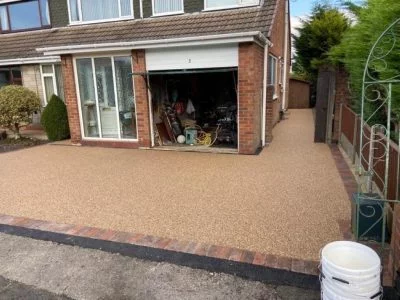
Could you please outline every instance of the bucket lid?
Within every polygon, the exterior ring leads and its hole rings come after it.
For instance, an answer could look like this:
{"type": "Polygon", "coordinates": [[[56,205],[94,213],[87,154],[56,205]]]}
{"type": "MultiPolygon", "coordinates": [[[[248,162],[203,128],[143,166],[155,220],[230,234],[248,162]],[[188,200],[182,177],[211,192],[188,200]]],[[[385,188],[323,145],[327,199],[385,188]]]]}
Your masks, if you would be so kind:
{"type": "Polygon", "coordinates": [[[377,272],[378,269],[380,273],[381,263],[380,259],[375,251],[368,247],[359,243],[348,241],[338,241],[327,244],[322,250],[321,255],[322,260],[327,262],[340,270],[344,272],[377,272]]]}

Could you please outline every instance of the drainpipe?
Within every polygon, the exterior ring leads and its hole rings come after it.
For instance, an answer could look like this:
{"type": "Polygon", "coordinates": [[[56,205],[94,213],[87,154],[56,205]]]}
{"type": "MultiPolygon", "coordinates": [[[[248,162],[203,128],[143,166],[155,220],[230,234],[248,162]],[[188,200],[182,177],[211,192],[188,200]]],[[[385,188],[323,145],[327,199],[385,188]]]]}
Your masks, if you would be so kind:
{"type": "Polygon", "coordinates": [[[263,148],[266,144],[266,140],[265,136],[266,132],[266,118],[267,94],[268,66],[269,45],[269,43],[266,43],[264,49],[264,56],[263,85],[263,91],[262,108],[263,112],[262,113],[262,125],[261,136],[262,146],[263,148]]]}
{"type": "Polygon", "coordinates": [[[140,7],[140,18],[143,19],[143,0],[141,0],[139,1],[140,7]]]}
{"type": "Polygon", "coordinates": [[[283,89],[282,110],[285,111],[286,109],[287,89],[288,68],[288,64],[289,36],[289,0],[285,1],[285,35],[284,56],[284,68],[283,89]]]}

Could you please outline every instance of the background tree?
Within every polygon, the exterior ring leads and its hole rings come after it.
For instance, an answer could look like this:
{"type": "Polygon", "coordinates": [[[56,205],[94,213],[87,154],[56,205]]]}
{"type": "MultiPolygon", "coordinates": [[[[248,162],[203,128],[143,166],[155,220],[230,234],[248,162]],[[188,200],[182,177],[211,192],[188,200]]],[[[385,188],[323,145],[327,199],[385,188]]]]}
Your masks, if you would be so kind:
{"type": "Polygon", "coordinates": [[[315,86],[317,79],[319,67],[331,63],[329,53],[332,48],[340,43],[344,34],[350,25],[350,20],[337,8],[325,3],[326,4],[316,4],[313,9],[311,16],[307,19],[301,21],[301,25],[298,29],[298,35],[293,36],[296,51],[293,69],[294,73],[302,76],[310,81],[315,86]]]}
{"type": "Polygon", "coordinates": [[[1,88],[0,91],[0,127],[6,128],[10,130],[14,133],[16,139],[20,138],[20,129],[22,126],[27,125],[32,122],[32,116],[34,112],[40,110],[40,100],[37,94],[30,90],[21,86],[13,85],[9,85],[1,88]]]}
{"type": "MultiPolygon", "coordinates": [[[[359,7],[351,3],[346,3],[347,7],[351,9],[357,19],[349,30],[344,35],[341,43],[333,48],[330,52],[331,59],[339,64],[344,64],[347,71],[350,77],[350,83],[353,100],[353,108],[359,112],[360,108],[363,77],[364,70],[371,48],[382,33],[387,27],[400,17],[400,1],[396,0],[366,0],[359,7]]],[[[387,74],[396,74],[400,75],[400,42],[397,42],[391,53],[383,59],[387,67],[383,72],[387,74]]],[[[393,88],[392,104],[394,123],[398,128],[400,121],[400,86],[398,85],[393,88]]],[[[371,120],[375,123],[383,122],[386,118],[384,113],[371,120]]],[[[366,111],[374,111],[379,103],[369,103],[366,107],[366,111]]],[[[400,40],[400,26],[394,30],[397,40],[400,40]]],[[[387,42],[386,46],[390,47],[393,45],[387,42]]],[[[385,48],[385,42],[380,46],[385,48]]],[[[384,52],[390,49],[382,49],[384,52]]]]}

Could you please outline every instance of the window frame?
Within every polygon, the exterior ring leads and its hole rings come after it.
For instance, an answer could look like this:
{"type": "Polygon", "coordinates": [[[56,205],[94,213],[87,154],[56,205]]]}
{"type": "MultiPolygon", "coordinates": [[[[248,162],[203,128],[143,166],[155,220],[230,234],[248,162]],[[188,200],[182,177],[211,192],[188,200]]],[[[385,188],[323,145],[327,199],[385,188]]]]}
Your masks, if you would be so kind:
{"type": "Polygon", "coordinates": [[[169,12],[161,13],[155,13],[155,1],[157,0],[152,0],[152,15],[153,17],[166,16],[173,15],[184,14],[184,0],[181,0],[182,8],[182,10],[178,11],[169,12]]]}
{"type": "Polygon", "coordinates": [[[7,83],[6,85],[18,85],[22,86],[23,84],[23,78],[22,80],[23,75],[22,74],[22,70],[21,66],[17,65],[19,66],[0,66],[0,71],[7,71],[9,75],[10,79],[7,83]],[[17,70],[20,72],[21,76],[21,77],[15,77],[13,73],[13,70],[17,70]]]}
{"type": "MultiPolygon", "coordinates": [[[[203,11],[207,11],[222,10],[240,8],[250,7],[259,6],[260,4],[260,0],[253,1],[256,3],[245,4],[241,4],[239,3],[234,5],[230,5],[224,6],[225,5],[213,7],[207,7],[207,4],[208,0],[204,0],[204,7],[203,11]]],[[[242,1],[238,0],[236,1],[240,2],[242,1]]]]}
{"type": "MultiPolygon", "coordinates": [[[[139,136],[137,118],[137,113],[136,98],[134,78],[132,77],[133,96],[135,108],[136,134],[136,138],[122,138],[120,125],[119,106],[119,100],[117,94],[116,86],[115,59],[117,57],[129,57],[130,59],[131,67],[133,67],[133,59],[131,53],[120,53],[116,54],[106,53],[99,53],[101,54],[83,55],[75,55],[73,58],[73,66],[75,81],[76,90],[76,94],[78,101],[78,109],[80,125],[81,135],[83,140],[102,141],[134,142],[139,142],[139,136]],[[82,59],[90,59],[93,72],[93,80],[95,80],[95,69],[96,71],[94,60],[96,58],[111,58],[112,67],[113,75],[113,80],[117,118],[118,138],[102,137],[101,121],[98,121],[97,128],[99,133],[99,137],[91,137],[85,135],[84,125],[82,113],[82,106],[80,94],[80,89],[78,77],[77,60],[82,59]]],[[[99,105],[96,82],[94,83],[95,91],[95,96],[96,108],[98,116],[98,120],[100,120],[99,105]]]]}
{"type": "MultiPolygon", "coordinates": [[[[52,27],[51,17],[49,11],[49,25],[43,25],[41,6],[41,1],[39,0],[25,0],[23,1],[18,1],[8,2],[1,4],[0,5],[6,7],[8,30],[3,30],[1,26],[1,21],[0,24],[0,34],[12,33],[21,32],[31,31],[43,29],[47,29],[52,27]],[[22,3],[26,3],[29,2],[37,2],[38,6],[38,10],[39,18],[41,26],[39,27],[35,27],[24,29],[22,29],[12,30],[9,6],[15,4],[22,3]]],[[[49,4],[48,0],[47,1],[47,5],[49,8],[49,4]]]]}
{"type": "Polygon", "coordinates": [[[67,0],[68,14],[69,21],[69,25],[74,25],[91,24],[102,23],[119,21],[124,20],[130,20],[134,19],[134,7],[133,2],[132,0],[130,1],[131,15],[127,16],[121,16],[121,0],[115,0],[118,1],[118,5],[119,17],[116,18],[102,19],[87,21],[83,21],[82,18],[83,18],[82,11],[82,0],[76,0],[77,2],[78,12],[78,16],[79,20],[77,21],[72,21],[71,15],[70,0],[67,0]]]}
{"type": "Polygon", "coordinates": [[[268,65],[268,70],[267,68],[268,74],[268,78],[267,85],[269,86],[273,86],[274,88],[273,98],[276,99],[277,97],[277,93],[276,93],[278,85],[278,58],[275,56],[271,54],[268,54],[268,59],[271,58],[274,63],[274,70],[271,70],[271,73],[270,71],[271,65],[269,60],[268,65]],[[271,74],[274,76],[271,78],[269,78],[270,73],[271,74]]]}
{"type": "Polygon", "coordinates": [[[60,97],[58,89],[56,75],[55,68],[55,64],[41,64],[40,67],[41,77],[43,92],[44,106],[48,106],[47,105],[50,100],[51,99],[47,99],[47,95],[46,90],[44,77],[50,77],[52,78],[54,94],[60,97]],[[47,73],[43,72],[43,66],[51,66],[52,68],[52,73],[47,73]]]}

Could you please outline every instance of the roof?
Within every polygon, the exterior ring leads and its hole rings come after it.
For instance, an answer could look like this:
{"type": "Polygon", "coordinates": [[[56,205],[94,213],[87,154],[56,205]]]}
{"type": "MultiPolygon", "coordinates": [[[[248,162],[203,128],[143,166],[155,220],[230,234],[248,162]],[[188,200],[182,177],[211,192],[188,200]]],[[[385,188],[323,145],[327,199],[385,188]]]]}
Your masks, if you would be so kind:
{"type": "Polygon", "coordinates": [[[277,0],[264,0],[261,6],[228,10],[196,13],[165,17],[140,19],[87,25],[76,25],[58,28],[0,35],[0,60],[36,57],[43,56],[35,49],[43,47],[70,46],[84,44],[111,43],[178,38],[224,34],[254,31],[258,31],[267,36],[273,20],[277,0]]]}

